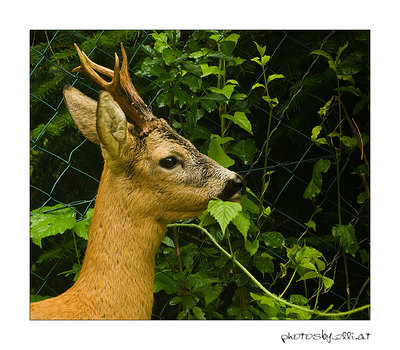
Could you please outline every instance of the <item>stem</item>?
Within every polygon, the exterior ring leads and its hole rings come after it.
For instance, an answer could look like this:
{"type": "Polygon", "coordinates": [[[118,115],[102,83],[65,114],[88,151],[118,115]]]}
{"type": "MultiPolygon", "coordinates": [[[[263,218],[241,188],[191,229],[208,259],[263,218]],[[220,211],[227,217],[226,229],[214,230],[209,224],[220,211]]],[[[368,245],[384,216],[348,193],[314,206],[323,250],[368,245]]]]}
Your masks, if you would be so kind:
{"type": "Polygon", "coordinates": [[[178,269],[181,274],[183,272],[183,268],[181,258],[181,252],[179,242],[179,236],[178,229],[179,228],[175,227],[173,229],[173,238],[175,249],[175,254],[177,258],[178,265],[178,269]]]}
{"type": "MultiPolygon", "coordinates": [[[[219,112],[221,127],[221,138],[223,138],[225,134],[226,130],[225,117],[224,119],[223,114],[225,114],[226,110],[226,106],[224,102],[220,102],[222,103],[219,103],[219,112]]],[[[220,90],[221,89],[225,86],[225,60],[221,59],[219,59],[219,69],[224,73],[220,75],[218,75],[217,86],[220,90]]],[[[223,143],[222,147],[224,151],[226,151],[226,147],[223,143]]]]}
{"type": "Polygon", "coordinates": [[[320,277],[319,276],[318,282],[318,286],[316,298],[314,306],[314,310],[316,310],[317,309],[318,301],[320,293],[321,283],[322,278],[320,277]]]}
{"type": "Polygon", "coordinates": [[[265,192],[266,191],[265,187],[267,171],[267,167],[269,151],[269,138],[271,126],[272,116],[273,107],[270,104],[270,110],[268,123],[267,132],[267,136],[265,149],[264,162],[262,181],[262,186],[260,199],[259,210],[259,216],[257,222],[258,233],[259,231],[260,233],[261,220],[263,213],[263,207],[265,192]]]}
{"type": "MultiPolygon", "coordinates": [[[[341,145],[339,142],[339,149],[337,153],[336,160],[336,164],[337,186],[337,191],[338,213],[338,217],[339,225],[343,224],[342,223],[341,216],[341,206],[340,183],[340,167],[341,149],[341,145]]],[[[345,275],[346,285],[347,307],[349,311],[351,310],[350,289],[349,281],[349,277],[346,253],[343,248],[343,258],[345,275]]],[[[342,107],[341,100],[340,87],[339,78],[337,77],[338,98],[339,102],[338,107],[339,105],[339,120],[342,121],[342,107]]],[[[342,134],[342,126],[340,122],[339,129],[340,134],[342,134]]]]}
{"type": "Polygon", "coordinates": [[[290,279],[290,280],[283,292],[278,296],[281,297],[282,297],[290,285],[297,271],[297,268],[296,268],[293,273],[291,278],[290,279]]]}
{"type": "MultiPolygon", "coordinates": [[[[265,191],[266,191],[265,186],[266,180],[267,166],[269,151],[269,142],[272,117],[273,106],[271,102],[269,102],[269,116],[267,130],[267,134],[264,159],[264,163],[262,180],[262,184],[260,200],[259,209],[259,216],[257,221],[258,235],[260,232],[261,220],[263,212],[263,207],[265,191]]],[[[267,80],[265,72],[264,65],[262,66],[264,82],[265,90],[267,96],[270,97],[269,94],[267,84],[267,80]]]]}
{"type": "Polygon", "coordinates": [[[289,302],[277,296],[266,289],[246,268],[230,254],[220,245],[218,243],[207,230],[200,226],[196,224],[185,224],[177,223],[175,224],[169,224],[168,227],[189,227],[198,229],[207,235],[208,237],[220,251],[235,263],[264,293],[273,299],[288,306],[310,313],[314,314],[318,316],[327,317],[336,317],[349,315],[363,310],[369,308],[370,306],[369,304],[350,311],[334,313],[327,313],[309,309],[289,302]]]}

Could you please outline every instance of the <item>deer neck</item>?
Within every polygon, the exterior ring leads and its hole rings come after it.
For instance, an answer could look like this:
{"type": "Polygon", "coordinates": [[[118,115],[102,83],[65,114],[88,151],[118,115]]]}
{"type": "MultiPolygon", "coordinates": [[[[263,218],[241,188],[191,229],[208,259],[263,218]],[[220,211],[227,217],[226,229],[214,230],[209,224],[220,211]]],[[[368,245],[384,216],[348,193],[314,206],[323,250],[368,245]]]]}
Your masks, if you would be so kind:
{"type": "Polygon", "coordinates": [[[142,200],[139,192],[127,194],[120,191],[118,180],[111,173],[106,164],[105,165],[97,197],[90,231],[88,244],[79,278],[73,288],[98,315],[95,317],[104,318],[111,318],[150,319],[152,310],[155,261],[155,255],[166,229],[166,224],[158,222],[155,218],[147,217],[142,217],[135,204],[142,200]]]}

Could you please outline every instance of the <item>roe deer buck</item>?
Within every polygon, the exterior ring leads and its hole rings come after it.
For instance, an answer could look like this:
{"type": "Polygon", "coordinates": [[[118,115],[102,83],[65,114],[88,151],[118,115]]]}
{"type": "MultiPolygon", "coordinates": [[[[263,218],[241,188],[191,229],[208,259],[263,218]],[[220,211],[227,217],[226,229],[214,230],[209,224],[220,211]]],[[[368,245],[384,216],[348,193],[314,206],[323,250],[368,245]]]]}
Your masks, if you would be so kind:
{"type": "Polygon", "coordinates": [[[129,76],[126,53],[121,43],[122,67],[120,72],[118,57],[116,53],[114,71],[98,65],[92,61],[75,45],[82,65],[73,70],[84,72],[101,87],[98,103],[71,86],[64,87],[64,96],[67,107],[77,126],[86,138],[100,146],[105,162],[94,210],[84,262],[77,282],[64,293],[56,297],[31,304],[31,319],[150,319],[152,310],[155,261],[156,252],[166,231],[166,226],[170,221],[198,216],[206,208],[211,198],[218,197],[224,200],[237,200],[245,187],[243,179],[235,173],[222,167],[213,160],[202,154],[187,140],[180,136],[162,119],[157,119],[143,101],[135,89],[129,76]],[[110,83],[103,80],[97,73],[113,78],[110,83]]]}

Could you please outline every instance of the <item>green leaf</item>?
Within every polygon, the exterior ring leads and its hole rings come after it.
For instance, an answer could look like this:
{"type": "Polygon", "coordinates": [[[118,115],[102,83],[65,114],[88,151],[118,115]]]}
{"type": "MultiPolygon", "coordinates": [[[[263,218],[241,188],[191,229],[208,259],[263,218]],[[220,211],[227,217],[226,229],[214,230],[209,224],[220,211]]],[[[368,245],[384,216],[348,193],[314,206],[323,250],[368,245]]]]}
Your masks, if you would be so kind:
{"type": "Polygon", "coordinates": [[[223,233],[225,233],[226,228],[231,221],[238,215],[242,208],[240,204],[235,202],[222,201],[221,199],[210,200],[207,211],[208,210],[212,216],[216,219],[219,224],[221,228],[223,233]]]}
{"type": "Polygon", "coordinates": [[[193,102],[193,98],[185,91],[179,87],[178,86],[174,86],[172,90],[174,95],[178,102],[180,108],[181,108],[185,105],[186,105],[190,106],[193,102]]]}
{"type": "Polygon", "coordinates": [[[177,58],[174,54],[174,51],[171,49],[167,47],[162,51],[161,55],[164,61],[167,66],[171,65],[176,59],[177,58]]]}
{"type": "Polygon", "coordinates": [[[315,271],[309,271],[305,273],[295,282],[301,281],[305,281],[304,280],[317,278],[321,277],[321,274],[315,271]]]}
{"type": "Polygon", "coordinates": [[[345,81],[349,81],[353,84],[355,83],[354,81],[354,77],[353,79],[352,75],[337,75],[338,78],[345,81]]]}
{"type": "Polygon", "coordinates": [[[170,237],[166,236],[165,236],[162,241],[162,243],[169,247],[174,248],[175,248],[175,246],[174,242],[170,237]]]}
{"type": "Polygon", "coordinates": [[[235,45],[237,44],[238,40],[240,37],[240,35],[235,33],[231,33],[233,34],[227,35],[229,36],[222,40],[225,41],[230,41],[235,43],[235,45]]]}
{"type": "Polygon", "coordinates": [[[269,83],[270,82],[276,79],[280,79],[284,78],[284,75],[280,74],[271,74],[273,75],[269,75],[267,79],[267,86],[269,83]]]}
{"type": "Polygon", "coordinates": [[[254,257],[254,264],[259,271],[263,273],[272,273],[274,272],[274,268],[273,257],[267,253],[260,253],[262,254],[257,253],[254,257]]]}
{"type": "Polygon", "coordinates": [[[174,276],[171,271],[159,271],[161,272],[156,272],[154,282],[154,293],[158,293],[159,291],[163,290],[168,294],[173,294],[177,291],[178,287],[175,281],[174,276]]]}
{"type": "Polygon", "coordinates": [[[241,160],[244,165],[250,165],[252,162],[254,155],[257,151],[256,144],[255,146],[255,141],[252,139],[246,139],[244,140],[240,140],[236,142],[235,142],[229,147],[227,152],[236,156],[241,160]]]}
{"type": "Polygon", "coordinates": [[[155,40],[154,48],[157,52],[161,53],[164,49],[169,48],[169,46],[167,42],[168,41],[168,37],[167,34],[163,33],[152,33],[151,35],[155,40]]]}
{"type": "Polygon", "coordinates": [[[324,286],[324,290],[325,292],[330,288],[331,288],[334,283],[334,280],[329,278],[325,276],[322,276],[322,281],[324,286]]]}
{"type": "Polygon", "coordinates": [[[200,307],[194,306],[196,307],[193,307],[192,311],[194,315],[197,320],[206,320],[205,315],[205,314],[200,307]]]}
{"type": "Polygon", "coordinates": [[[180,296],[176,296],[174,297],[169,301],[169,305],[174,306],[174,305],[178,305],[180,304],[182,299],[181,298],[180,296]]]}
{"type": "Polygon", "coordinates": [[[261,58],[265,53],[266,49],[266,46],[262,46],[257,43],[258,42],[253,41],[253,42],[256,46],[258,52],[261,58]]]}
{"type": "Polygon", "coordinates": [[[324,106],[320,108],[320,111],[319,109],[318,113],[321,118],[325,117],[328,111],[333,100],[333,98],[330,99],[330,100],[326,102],[324,106]]]}
{"type": "Polygon", "coordinates": [[[257,204],[256,204],[247,197],[247,195],[243,195],[241,198],[241,203],[243,210],[245,210],[249,212],[254,214],[258,214],[259,212],[259,208],[257,204]]]}
{"type": "Polygon", "coordinates": [[[262,96],[262,99],[266,101],[270,106],[274,107],[279,104],[279,102],[278,98],[271,98],[268,96],[262,96]]]}
{"type": "Polygon", "coordinates": [[[259,245],[259,240],[256,239],[252,242],[245,240],[245,249],[252,255],[253,255],[258,251],[259,245]]]}
{"type": "Polygon", "coordinates": [[[312,199],[316,197],[321,191],[322,185],[322,173],[326,173],[329,169],[330,165],[330,161],[321,159],[320,160],[319,159],[315,165],[314,165],[312,178],[305,191],[304,190],[303,198],[308,199],[312,199]]]}
{"type": "Polygon", "coordinates": [[[239,111],[235,112],[233,116],[228,114],[223,114],[222,117],[230,120],[243,129],[253,135],[251,123],[250,122],[246,116],[244,112],[237,112],[239,111]]]}
{"type": "Polygon", "coordinates": [[[183,309],[188,311],[192,309],[197,303],[196,299],[191,295],[185,295],[181,297],[181,301],[183,309]]]}
{"type": "Polygon", "coordinates": [[[212,134],[207,154],[211,158],[218,162],[221,166],[227,167],[231,166],[236,162],[228,156],[222,148],[221,145],[233,140],[233,138],[232,137],[228,137],[222,138],[218,135],[212,134]]]}
{"type": "Polygon", "coordinates": [[[322,144],[328,144],[327,140],[324,138],[317,138],[320,133],[322,129],[322,126],[318,125],[320,126],[317,126],[312,129],[311,140],[318,146],[320,146],[322,144]]]}
{"type": "Polygon", "coordinates": [[[200,64],[201,70],[202,68],[202,73],[201,77],[204,77],[213,74],[219,76],[217,75],[222,75],[225,73],[216,66],[208,66],[208,64],[204,63],[206,64],[200,64]]]}
{"type": "Polygon", "coordinates": [[[191,73],[187,74],[182,78],[182,83],[183,83],[189,86],[189,87],[192,92],[197,92],[200,88],[201,90],[202,83],[202,79],[199,77],[193,74],[189,74],[191,73]]]}
{"type": "Polygon", "coordinates": [[[305,223],[306,226],[310,228],[312,228],[316,233],[316,223],[312,220],[308,221],[310,222],[305,223]]]}
{"type": "Polygon", "coordinates": [[[281,247],[285,245],[285,239],[281,233],[274,231],[270,231],[272,232],[266,232],[261,234],[261,238],[267,246],[273,248],[277,248],[281,247]]]}
{"type": "Polygon", "coordinates": [[[265,216],[269,216],[271,212],[271,209],[269,205],[268,207],[264,208],[263,206],[263,210],[262,214],[265,216]]]}
{"type": "Polygon", "coordinates": [[[230,80],[227,80],[225,84],[231,84],[239,86],[239,84],[237,80],[233,79],[228,79],[230,80]]]}
{"type": "Polygon", "coordinates": [[[245,100],[248,96],[246,94],[240,93],[236,93],[238,94],[233,94],[231,97],[232,100],[241,101],[245,100]]]}
{"type": "Polygon", "coordinates": [[[259,57],[255,57],[251,59],[251,61],[255,62],[261,66],[262,67],[263,67],[263,63],[262,65],[261,61],[259,57]]]}
{"type": "Polygon", "coordinates": [[[340,245],[341,245],[345,252],[350,254],[354,257],[356,253],[359,248],[355,235],[355,230],[353,225],[352,224],[344,225],[340,225],[338,224],[332,228],[332,233],[335,238],[339,240],[340,245]]]}
{"type": "Polygon", "coordinates": [[[76,213],[73,209],[69,208],[62,208],[64,207],[61,203],[53,207],[43,207],[39,213],[38,209],[31,212],[30,223],[30,235],[33,243],[37,244],[41,249],[41,240],[47,237],[55,235],[64,233],[66,230],[71,229],[75,226],[76,220],[76,213]]]}
{"type": "Polygon", "coordinates": [[[270,56],[264,55],[261,57],[261,65],[263,66],[270,60],[270,56]]]}
{"type": "Polygon", "coordinates": [[[351,149],[356,147],[357,145],[357,141],[355,137],[351,137],[344,135],[340,137],[341,142],[347,147],[351,148],[351,149]]]}
{"type": "Polygon", "coordinates": [[[183,61],[183,65],[187,71],[195,75],[200,77],[203,73],[202,67],[197,64],[189,60],[185,60],[187,61],[183,61]]]}
{"type": "Polygon", "coordinates": [[[172,92],[168,90],[164,90],[158,95],[156,101],[159,108],[160,106],[160,108],[168,105],[171,101],[173,97],[173,96],[172,92]]]}
{"type": "Polygon", "coordinates": [[[290,307],[289,307],[285,309],[286,319],[307,320],[311,319],[311,313],[296,308],[290,307]]]}
{"type": "Polygon", "coordinates": [[[357,196],[357,203],[362,204],[367,200],[368,200],[368,195],[366,191],[365,191],[361,193],[357,196]]]}
{"type": "Polygon", "coordinates": [[[322,127],[323,126],[319,125],[317,126],[316,126],[312,129],[311,138],[312,141],[315,142],[322,129],[322,127]]]}
{"type": "Polygon", "coordinates": [[[253,85],[251,89],[252,90],[256,88],[261,87],[265,89],[265,85],[260,83],[257,83],[253,85]]]}
{"type": "Polygon", "coordinates": [[[91,207],[87,212],[85,217],[83,219],[79,221],[73,226],[72,231],[80,237],[86,239],[84,240],[88,240],[88,235],[93,215],[93,210],[91,207]]]}
{"type": "Polygon", "coordinates": [[[341,55],[344,50],[348,47],[348,42],[346,42],[343,46],[338,49],[336,56],[336,63],[338,63],[341,55]]]}
{"type": "Polygon", "coordinates": [[[188,310],[184,310],[180,312],[177,317],[178,320],[182,320],[187,316],[188,312],[188,310]]]}
{"type": "Polygon", "coordinates": [[[291,294],[290,297],[289,301],[294,304],[302,306],[308,304],[309,300],[310,299],[308,299],[302,295],[296,294],[291,294]]]}
{"type": "Polygon", "coordinates": [[[240,57],[233,57],[232,60],[229,61],[227,67],[232,66],[238,66],[245,62],[247,60],[240,57]]]}
{"type": "Polygon", "coordinates": [[[218,108],[217,107],[216,102],[210,99],[205,98],[201,98],[200,101],[202,107],[209,113],[210,113],[218,108]]]}
{"type": "Polygon", "coordinates": [[[322,50],[315,50],[311,52],[311,54],[315,54],[320,55],[328,59],[328,60],[333,62],[333,59],[331,55],[326,52],[322,50]]]}
{"type": "Polygon", "coordinates": [[[268,296],[264,296],[260,295],[250,292],[250,296],[255,300],[261,304],[266,305],[267,305],[274,308],[276,307],[276,303],[274,299],[268,296]]]}
{"type": "Polygon", "coordinates": [[[234,50],[236,45],[235,44],[233,41],[222,41],[219,46],[220,52],[227,56],[226,57],[225,60],[230,59],[232,56],[233,50],[234,50]]]}
{"type": "Polygon", "coordinates": [[[247,234],[250,227],[250,220],[244,216],[240,211],[237,216],[232,219],[232,222],[243,236],[246,241],[247,238],[247,234]]]}
{"type": "Polygon", "coordinates": [[[215,87],[211,87],[207,89],[211,91],[213,91],[212,92],[224,95],[228,100],[229,100],[234,90],[235,86],[236,85],[231,84],[226,84],[222,89],[215,87]]]}

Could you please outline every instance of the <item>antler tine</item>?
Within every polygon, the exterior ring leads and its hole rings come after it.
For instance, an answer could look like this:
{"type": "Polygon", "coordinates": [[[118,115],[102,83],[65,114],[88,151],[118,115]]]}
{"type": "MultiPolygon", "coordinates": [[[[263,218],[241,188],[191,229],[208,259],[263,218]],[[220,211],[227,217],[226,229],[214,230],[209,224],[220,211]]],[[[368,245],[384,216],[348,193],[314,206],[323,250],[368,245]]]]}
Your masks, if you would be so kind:
{"type": "Polygon", "coordinates": [[[138,110],[139,110],[145,119],[145,120],[150,121],[155,118],[151,112],[138,93],[133,84],[128,70],[128,62],[127,55],[122,42],[120,44],[122,56],[122,65],[120,77],[121,81],[121,86],[124,90],[126,94],[132,98],[132,105],[138,110]]]}
{"type": "Polygon", "coordinates": [[[123,43],[120,43],[121,50],[122,56],[123,62],[122,60],[121,77],[121,84],[128,94],[134,97],[135,100],[142,100],[140,96],[137,92],[132,82],[128,69],[128,61],[126,52],[124,48],[123,43]]]}
{"type": "Polygon", "coordinates": [[[124,112],[127,118],[144,131],[148,131],[150,127],[148,122],[155,118],[134,87],[129,75],[127,61],[126,53],[121,42],[121,48],[123,59],[122,68],[120,72],[120,67],[118,55],[115,52],[115,62],[114,71],[112,70],[97,64],[89,59],[87,55],[79,49],[78,45],[74,44],[78,54],[81,64],[81,65],[73,69],[73,72],[83,72],[89,76],[92,80],[102,88],[110,93],[124,112]],[[109,82],[105,81],[98,73],[103,74],[113,79],[109,82]]]}

